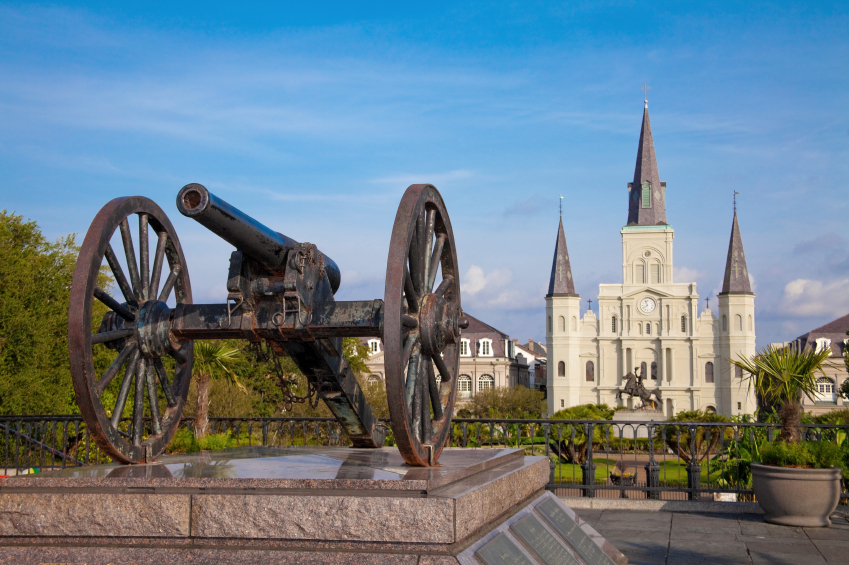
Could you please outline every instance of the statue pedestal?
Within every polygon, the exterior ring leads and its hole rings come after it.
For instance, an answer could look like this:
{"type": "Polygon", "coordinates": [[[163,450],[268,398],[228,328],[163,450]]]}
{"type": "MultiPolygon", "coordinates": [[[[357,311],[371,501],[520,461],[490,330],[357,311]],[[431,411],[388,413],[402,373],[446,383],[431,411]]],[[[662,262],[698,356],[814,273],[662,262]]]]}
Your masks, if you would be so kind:
{"type": "Polygon", "coordinates": [[[625,558],[552,494],[544,490],[550,471],[548,457],[525,457],[522,449],[445,449],[436,468],[407,467],[395,448],[369,449],[309,447],[305,448],[244,447],[196,454],[163,456],[160,462],[151,465],[82,467],[0,480],[0,562],[20,564],[54,562],[121,565],[163,563],[246,565],[250,563],[476,564],[477,554],[512,544],[529,553],[512,531],[504,533],[516,520],[565,520],[593,539],[591,545],[621,564],[625,558]]]}
{"type": "Polygon", "coordinates": [[[627,439],[640,438],[644,439],[648,437],[648,428],[644,425],[637,425],[638,422],[663,422],[667,421],[667,417],[662,411],[658,410],[625,409],[616,411],[613,416],[612,421],[618,424],[622,431],[622,437],[627,439]]]}

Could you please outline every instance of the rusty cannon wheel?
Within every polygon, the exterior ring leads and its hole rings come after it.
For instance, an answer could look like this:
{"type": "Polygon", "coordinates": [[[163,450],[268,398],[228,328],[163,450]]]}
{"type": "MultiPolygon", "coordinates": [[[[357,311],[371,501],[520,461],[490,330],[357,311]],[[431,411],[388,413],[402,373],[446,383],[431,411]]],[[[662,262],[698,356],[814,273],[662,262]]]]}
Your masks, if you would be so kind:
{"type": "Polygon", "coordinates": [[[394,437],[401,454],[409,465],[430,466],[436,464],[449,431],[457,387],[460,330],[468,325],[462,314],[457,254],[450,222],[442,197],[432,185],[411,185],[405,193],[397,212],[391,239],[387,267],[383,329],[387,394],[394,437]]]}
{"type": "Polygon", "coordinates": [[[192,366],[193,341],[174,343],[169,330],[170,309],[167,304],[173,292],[176,303],[192,304],[189,278],[182,250],[173,227],[162,210],[151,200],[140,196],[113,199],[98,212],[85,237],[75,268],[71,291],[68,329],[70,365],[77,402],[91,435],[99,447],[113,459],[125,463],[152,461],[165,449],[177,429],[188,391],[192,366]],[[117,299],[98,286],[98,277],[108,264],[120,295],[117,299]],[[93,320],[94,299],[109,309],[101,318],[93,320]],[[103,360],[106,355],[115,357],[99,375],[95,368],[95,359],[103,360]],[[130,224],[131,217],[138,222],[138,246],[134,245],[130,224]],[[132,407],[132,418],[121,418],[129,399],[132,407]],[[120,260],[112,243],[113,235],[124,259],[120,260]],[[119,387],[109,386],[123,370],[119,387]],[[150,254],[151,239],[156,246],[152,264],[150,254]]]}

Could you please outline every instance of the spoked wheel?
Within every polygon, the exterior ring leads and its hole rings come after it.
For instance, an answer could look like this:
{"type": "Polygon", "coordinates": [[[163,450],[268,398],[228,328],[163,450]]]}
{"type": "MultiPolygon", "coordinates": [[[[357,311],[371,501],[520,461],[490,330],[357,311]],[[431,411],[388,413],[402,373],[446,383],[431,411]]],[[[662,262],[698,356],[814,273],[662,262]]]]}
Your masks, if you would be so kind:
{"type": "Polygon", "coordinates": [[[450,220],[439,192],[432,185],[411,185],[405,193],[397,212],[391,239],[386,276],[383,337],[385,348],[386,387],[392,428],[398,448],[408,465],[430,466],[436,463],[449,432],[457,386],[460,328],[468,325],[462,315],[457,255],[450,220]]]}
{"type": "Polygon", "coordinates": [[[184,257],[174,229],[162,210],[150,200],[140,196],[114,199],[100,210],[86,234],[75,268],[71,292],[68,333],[71,372],[78,405],[91,434],[98,446],[113,459],[126,463],[150,462],[164,450],[177,429],[188,391],[192,365],[193,342],[173,343],[170,338],[170,310],[166,303],[173,292],[176,303],[192,304],[189,278],[184,257]],[[115,298],[98,286],[98,278],[105,260],[120,294],[115,298]],[[115,358],[100,375],[95,368],[95,360],[111,354],[115,358]],[[94,299],[109,308],[105,315],[93,321],[94,299]],[[116,251],[110,243],[118,228],[122,245],[116,251]],[[130,220],[138,226],[138,246],[134,245],[130,220]],[[121,419],[128,401],[132,407],[132,418],[121,419]],[[123,256],[129,279],[125,274],[117,253],[123,256]],[[108,386],[120,375],[120,386],[108,386]],[[156,246],[151,265],[151,240],[156,246]]]}

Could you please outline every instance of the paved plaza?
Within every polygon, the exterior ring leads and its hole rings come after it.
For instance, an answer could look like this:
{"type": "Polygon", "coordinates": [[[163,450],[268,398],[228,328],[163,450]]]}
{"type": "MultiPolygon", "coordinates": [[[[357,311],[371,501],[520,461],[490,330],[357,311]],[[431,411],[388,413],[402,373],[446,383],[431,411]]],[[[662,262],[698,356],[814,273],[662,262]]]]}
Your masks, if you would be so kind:
{"type": "Polygon", "coordinates": [[[574,510],[629,558],[629,564],[663,564],[667,565],[712,564],[795,564],[806,565],[829,564],[849,564],[849,509],[842,508],[832,516],[833,525],[828,528],[794,528],[766,524],[758,514],[724,514],[618,510],[574,509],[574,510]]]}

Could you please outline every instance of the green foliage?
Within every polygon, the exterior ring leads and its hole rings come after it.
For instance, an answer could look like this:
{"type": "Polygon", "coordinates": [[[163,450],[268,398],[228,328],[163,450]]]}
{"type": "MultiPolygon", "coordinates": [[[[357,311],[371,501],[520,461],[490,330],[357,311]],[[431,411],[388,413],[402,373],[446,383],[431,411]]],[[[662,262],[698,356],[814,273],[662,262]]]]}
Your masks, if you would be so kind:
{"type": "Polygon", "coordinates": [[[776,404],[780,407],[778,413],[782,423],[781,440],[791,442],[799,442],[801,437],[801,408],[800,401],[803,394],[813,396],[816,391],[816,371],[822,372],[822,365],[831,355],[830,349],[826,348],[820,351],[810,348],[799,351],[793,348],[768,346],[749,359],[740,356],[738,360],[729,359],[730,363],[742,369],[747,373],[743,378],[759,397],[769,404],[776,404]]]}
{"type": "MultiPolygon", "coordinates": [[[[849,408],[845,408],[841,409],[838,409],[816,416],[812,418],[813,423],[836,425],[849,425],[849,408]]],[[[849,379],[843,383],[849,382],[849,379]]]]}
{"type": "MultiPolygon", "coordinates": [[[[684,461],[688,464],[693,458],[694,448],[697,461],[701,462],[710,455],[716,455],[719,444],[724,436],[728,438],[732,436],[732,428],[716,427],[698,427],[693,438],[690,429],[686,425],[668,426],[655,427],[655,436],[660,442],[665,438],[667,446],[671,449],[684,461]]],[[[710,423],[717,423],[730,422],[729,417],[703,410],[695,410],[693,411],[682,411],[666,421],[670,423],[685,423],[689,422],[710,423]]]]}
{"type": "Polygon", "coordinates": [[[167,449],[167,453],[171,454],[178,453],[192,453],[203,450],[215,450],[238,446],[237,439],[233,437],[230,432],[216,434],[212,434],[200,439],[196,438],[192,432],[186,428],[180,428],[174,436],[167,449]]]}
{"type": "Polygon", "coordinates": [[[765,444],[761,450],[761,463],[785,467],[814,468],[845,467],[846,463],[844,451],[832,442],[819,441],[809,442],[792,443],[782,442],[773,442],[765,444]]]}
{"type": "Polygon", "coordinates": [[[471,417],[480,418],[509,419],[540,419],[546,410],[546,403],[543,393],[520,385],[514,388],[500,387],[480,391],[473,397],[468,409],[471,417]]]}
{"type": "MultiPolygon", "coordinates": [[[[78,250],[72,234],[51,243],[46,240],[35,223],[3,210],[0,214],[0,414],[65,414],[78,413],[70,376],[68,360],[67,327],[70,287],[78,250]]],[[[94,364],[102,371],[115,354],[98,348],[94,364]]],[[[109,278],[102,274],[98,286],[110,288],[109,278]]],[[[96,316],[106,310],[96,301],[94,307],[96,316]]]]}
{"type": "MultiPolygon", "coordinates": [[[[550,445],[555,454],[562,460],[568,463],[580,464],[586,461],[590,440],[588,436],[586,426],[577,424],[569,424],[562,427],[559,435],[551,434],[550,445]]],[[[561,410],[552,415],[551,419],[558,420],[611,420],[614,410],[605,404],[585,404],[561,410]]],[[[609,434],[610,425],[596,424],[593,428],[591,441],[594,446],[603,443],[609,434]]]]}
{"type": "Polygon", "coordinates": [[[363,375],[368,373],[368,369],[366,363],[369,357],[369,349],[367,345],[360,342],[359,338],[351,337],[347,337],[343,339],[343,356],[347,361],[353,372],[358,375],[363,375]]]}

